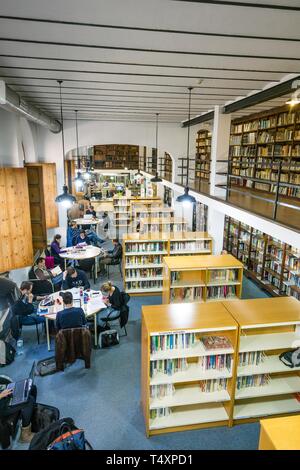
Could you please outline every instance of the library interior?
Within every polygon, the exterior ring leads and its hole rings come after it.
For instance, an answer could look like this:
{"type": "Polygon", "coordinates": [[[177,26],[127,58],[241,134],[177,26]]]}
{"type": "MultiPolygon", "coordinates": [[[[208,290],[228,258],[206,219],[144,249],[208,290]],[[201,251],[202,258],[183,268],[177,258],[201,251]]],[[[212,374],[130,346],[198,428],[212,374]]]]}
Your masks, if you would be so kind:
{"type": "Polygon", "coordinates": [[[181,0],[85,0],[2,0],[0,6],[0,450],[52,450],[75,449],[114,450],[300,450],[300,8],[298,0],[185,1],[181,0]]]}

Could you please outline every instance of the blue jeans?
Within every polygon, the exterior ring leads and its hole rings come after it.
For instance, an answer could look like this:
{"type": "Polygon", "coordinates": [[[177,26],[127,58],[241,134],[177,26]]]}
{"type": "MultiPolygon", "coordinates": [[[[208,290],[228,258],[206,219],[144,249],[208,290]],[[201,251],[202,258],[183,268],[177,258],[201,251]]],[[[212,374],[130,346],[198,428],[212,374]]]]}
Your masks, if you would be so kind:
{"type": "Polygon", "coordinates": [[[118,317],[120,312],[112,307],[110,306],[100,311],[97,315],[97,324],[100,326],[104,326],[105,324],[105,322],[101,319],[108,317],[108,315],[111,321],[118,317]]]}
{"type": "Polygon", "coordinates": [[[24,316],[26,315],[20,317],[21,325],[25,325],[29,326],[32,325],[45,323],[45,318],[35,313],[33,313],[29,315],[24,316]]]}
{"type": "Polygon", "coordinates": [[[101,244],[105,242],[105,240],[102,240],[92,229],[87,235],[88,240],[95,244],[101,244]]]}

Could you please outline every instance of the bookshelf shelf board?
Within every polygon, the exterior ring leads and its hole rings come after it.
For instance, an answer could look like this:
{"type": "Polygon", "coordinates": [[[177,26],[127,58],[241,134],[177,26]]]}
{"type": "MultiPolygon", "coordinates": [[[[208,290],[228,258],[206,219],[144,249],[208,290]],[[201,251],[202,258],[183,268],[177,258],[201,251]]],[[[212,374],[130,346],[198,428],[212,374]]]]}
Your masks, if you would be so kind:
{"type": "Polygon", "coordinates": [[[276,395],[281,395],[295,393],[300,392],[300,376],[288,376],[290,377],[276,378],[272,378],[268,384],[264,386],[258,387],[248,387],[244,389],[240,390],[236,390],[235,396],[236,400],[243,399],[276,395]]]}
{"type": "Polygon", "coordinates": [[[161,372],[157,373],[154,377],[150,379],[150,385],[156,385],[178,383],[192,382],[202,380],[218,379],[223,378],[228,378],[232,377],[232,372],[226,369],[220,370],[208,370],[204,371],[195,364],[190,364],[189,368],[185,371],[177,372],[171,376],[166,375],[161,372]]]}
{"type": "MultiPolygon", "coordinates": [[[[200,341],[195,346],[185,349],[176,349],[164,351],[161,351],[151,354],[150,359],[151,361],[156,360],[161,360],[169,358],[181,358],[209,356],[228,354],[233,354],[233,349],[231,348],[224,349],[206,350],[200,341]]],[[[197,370],[198,376],[200,372],[197,366],[197,370]]],[[[224,377],[224,375],[221,376],[224,377]]]]}
{"type": "Polygon", "coordinates": [[[157,292],[161,292],[162,290],[162,286],[160,287],[150,287],[146,289],[140,288],[136,289],[132,289],[128,288],[126,289],[128,293],[136,293],[157,292]]]}
{"type": "Polygon", "coordinates": [[[288,367],[282,363],[277,355],[272,355],[265,358],[264,362],[258,365],[238,366],[237,376],[241,376],[270,373],[269,374],[275,373],[296,371],[300,370],[300,366],[292,368],[292,369],[288,367]]]}
{"type": "Polygon", "coordinates": [[[237,419],[253,418],[263,416],[283,414],[296,412],[300,413],[300,403],[294,398],[286,398],[282,399],[278,398],[279,399],[267,400],[262,400],[258,402],[239,404],[234,407],[234,419],[239,420],[237,419]]]}
{"type": "Polygon", "coordinates": [[[185,281],[187,282],[181,281],[177,281],[179,282],[173,282],[170,287],[171,289],[189,287],[200,287],[205,286],[205,283],[201,281],[185,281]]]}
{"type": "Polygon", "coordinates": [[[239,352],[263,351],[272,350],[292,348],[292,345],[295,340],[300,340],[300,335],[293,332],[287,333],[277,333],[242,336],[240,338],[240,347],[239,352]]]}
{"type": "Polygon", "coordinates": [[[201,391],[199,385],[197,386],[193,386],[182,389],[177,390],[172,396],[165,397],[160,399],[158,398],[150,400],[150,409],[154,409],[156,408],[192,405],[204,403],[219,402],[224,402],[230,400],[230,396],[226,390],[219,391],[217,392],[205,393],[201,391]]]}
{"type": "Polygon", "coordinates": [[[168,253],[167,251],[144,251],[142,252],[127,252],[126,251],[125,256],[134,256],[141,255],[139,256],[154,255],[164,255],[168,253]]]}
{"type": "Polygon", "coordinates": [[[172,255],[176,255],[176,256],[192,254],[208,254],[212,251],[209,249],[203,249],[199,250],[179,250],[181,251],[171,250],[170,253],[172,255]]]}
{"type": "Polygon", "coordinates": [[[206,423],[222,421],[228,421],[228,416],[224,407],[220,404],[209,405],[200,407],[197,409],[183,410],[179,410],[173,413],[169,416],[160,418],[156,418],[150,421],[149,429],[151,430],[167,428],[172,427],[194,425],[202,423],[206,423]]]}
{"type": "Polygon", "coordinates": [[[226,301],[228,300],[232,301],[236,301],[239,300],[239,297],[234,296],[234,297],[232,296],[230,297],[226,297],[228,298],[221,297],[209,298],[205,301],[208,302],[226,301]]]}
{"type": "Polygon", "coordinates": [[[127,283],[129,282],[142,281],[155,280],[162,281],[163,279],[163,277],[161,276],[149,276],[145,277],[131,277],[133,278],[127,277],[125,282],[127,283]]]}
{"type": "Polygon", "coordinates": [[[240,285],[241,283],[237,281],[219,281],[215,280],[217,281],[212,281],[206,284],[208,286],[218,286],[229,285],[227,286],[236,285],[240,285]]]}
{"type": "Polygon", "coordinates": [[[125,269],[129,269],[133,268],[136,269],[153,268],[161,268],[164,266],[161,264],[134,264],[130,265],[125,265],[125,269]]]}

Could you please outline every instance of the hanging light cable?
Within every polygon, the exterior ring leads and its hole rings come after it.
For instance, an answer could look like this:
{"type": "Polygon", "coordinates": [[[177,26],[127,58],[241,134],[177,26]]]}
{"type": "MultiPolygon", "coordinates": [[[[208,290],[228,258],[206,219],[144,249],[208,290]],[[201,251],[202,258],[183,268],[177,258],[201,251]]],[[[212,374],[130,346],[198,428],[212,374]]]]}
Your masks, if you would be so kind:
{"type": "Polygon", "coordinates": [[[80,171],[81,164],[80,159],[79,153],[78,134],[78,125],[77,116],[78,110],[75,110],[75,120],[76,132],[76,136],[77,156],[77,176],[74,180],[75,186],[77,191],[81,191],[82,190],[84,185],[84,181],[82,178],[80,171]]]}
{"type": "MultiPolygon", "coordinates": [[[[65,208],[69,208],[76,202],[76,198],[72,195],[68,193],[68,187],[65,183],[63,186],[63,193],[57,196],[55,200],[56,203],[62,204],[65,208]]],[[[62,93],[61,86],[63,82],[62,80],[57,80],[58,84],[59,84],[60,96],[60,110],[61,118],[62,140],[62,147],[63,165],[63,169],[64,167],[64,159],[65,153],[64,134],[63,116],[62,101],[62,93]]],[[[65,178],[65,169],[64,171],[64,180],[65,178]]]]}
{"type": "MultiPolygon", "coordinates": [[[[158,154],[158,119],[159,113],[156,113],[156,145],[155,149],[156,163],[156,168],[157,170],[157,166],[158,158],[157,160],[158,154]]],[[[162,179],[159,177],[158,172],[159,171],[156,171],[156,175],[150,181],[154,183],[162,182],[162,179]]]]}
{"type": "Polygon", "coordinates": [[[188,123],[187,144],[187,169],[186,167],[187,172],[186,177],[186,185],[184,189],[184,194],[181,195],[177,197],[176,201],[185,204],[191,204],[196,202],[196,200],[193,196],[189,195],[188,178],[189,180],[189,150],[190,144],[189,146],[190,140],[190,125],[191,103],[191,95],[193,87],[188,87],[189,93],[189,98],[188,119],[188,123]]]}

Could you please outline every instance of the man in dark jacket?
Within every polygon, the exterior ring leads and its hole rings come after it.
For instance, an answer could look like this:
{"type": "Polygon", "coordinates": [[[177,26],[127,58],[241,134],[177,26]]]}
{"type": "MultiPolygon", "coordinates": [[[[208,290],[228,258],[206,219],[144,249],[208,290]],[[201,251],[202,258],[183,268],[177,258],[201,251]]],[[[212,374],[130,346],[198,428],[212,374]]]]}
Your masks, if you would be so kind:
{"type": "Polygon", "coordinates": [[[82,270],[76,269],[73,267],[68,267],[66,271],[63,274],[63,281],[62,288],[65,289],[77,288],[81,287],[84,289],[88,289],[90,288],[90,284],[87,277],[86,273],[82,270]]]}
{"type": "Polygon", "coordinates": [[[21,296],[12,306],[12,310],[13,314],[19,316],[21,325],[31,325],[35,323],[45,323],[45,317],[37,315],[35,311],[35,307],[33,303],[34,297],[32,293],[32,289],[33,285],[32,282],[26,281],[22,281],[20,288],[21,296]]]}
{"type": "Polygon", "coordinates": [[[122,258],[122,246],[118,239],[114,239],[112,240],[113,244],[113,248],[112,250],[108,250],[106,255],[104,258],[100,259],[100,274],[104,274],[105,272],[105,265],[114,264],[116,264],[120,262],[122,258]]]}
{"type": "Polygon", "coordinates": [[[57,313],[56,320],[56,327],[58,331],[62,329],[72,328],[76,328],[84,326],[86,324],[86,320],[84,312],[82,308],[74,307],[73,304],[73,296],[71,292],[63,292],[62,295],[64,305],[64,309],[57,313]]]}

